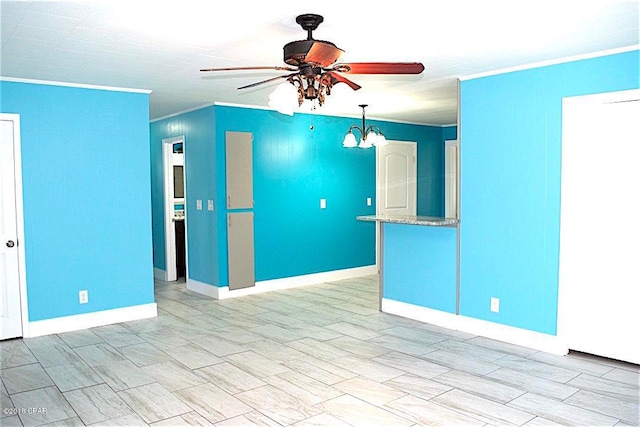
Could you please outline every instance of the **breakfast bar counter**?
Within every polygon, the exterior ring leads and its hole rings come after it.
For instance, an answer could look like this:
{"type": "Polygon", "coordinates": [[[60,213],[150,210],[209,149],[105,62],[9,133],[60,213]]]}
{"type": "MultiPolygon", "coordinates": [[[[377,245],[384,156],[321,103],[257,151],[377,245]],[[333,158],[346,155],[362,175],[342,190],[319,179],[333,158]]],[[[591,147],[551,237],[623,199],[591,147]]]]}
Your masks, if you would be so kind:
{"type": "Polygon", "coordinates": [[[403,215],[369,215],[355,217],[360,221],[374,221],[379,223],[379,254],[378,265],[380,272],[380,310],[402,315],[397,310],[404,311],[414,306],[456,314],[458,310],[458,233],[459,219],[438,217],[403,215]]]}
{"type": "Polygon", "coordinates": [[[387,223],[392,223],[416,225],[431,226],[455,226],[459,224],[459,220],[454,218],[433,217],[427,216],[403,215],[369,215],[365,216],[357,216],[356,219],[362,221],[377,221],[387,223]]]}

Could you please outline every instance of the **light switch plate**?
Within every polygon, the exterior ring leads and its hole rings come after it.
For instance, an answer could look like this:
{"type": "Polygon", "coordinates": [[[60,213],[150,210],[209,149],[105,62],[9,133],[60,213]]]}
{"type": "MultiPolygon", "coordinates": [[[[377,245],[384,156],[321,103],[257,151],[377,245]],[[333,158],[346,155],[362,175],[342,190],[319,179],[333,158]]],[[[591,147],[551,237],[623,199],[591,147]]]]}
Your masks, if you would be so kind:
{"type": "Polygon", "coordinates": [[[214,209],[214,207],[213,200],[208,200],[208,211],[213,211],[214,209]]]}
{"type": "Polygon", "coordinates": [[[320,199],[320,207],[321,209],[325,209],[326,207],[326,199],[320,199]]]}
{"type": "Polygon", "coordinates": [[[369,196],[369,198],[367,198],[367,206],[371,206],[372,204],[372,200],[369,196]]]}

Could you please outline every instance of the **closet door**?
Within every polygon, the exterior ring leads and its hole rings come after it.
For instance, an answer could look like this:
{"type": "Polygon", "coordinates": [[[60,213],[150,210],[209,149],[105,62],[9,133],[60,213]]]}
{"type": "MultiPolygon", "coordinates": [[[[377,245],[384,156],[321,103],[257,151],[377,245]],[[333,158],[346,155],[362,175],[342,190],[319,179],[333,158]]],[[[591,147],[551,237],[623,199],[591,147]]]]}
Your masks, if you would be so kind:
{"type": "Polygon", "coordinates": [[[253,137],[251,133],[243,132],[226,132],[226,180],[227,202],[227,239],[229,290],[235,290],[255,286],[254,226],[253,199],[253,168],[252,145],[253,137]]]}

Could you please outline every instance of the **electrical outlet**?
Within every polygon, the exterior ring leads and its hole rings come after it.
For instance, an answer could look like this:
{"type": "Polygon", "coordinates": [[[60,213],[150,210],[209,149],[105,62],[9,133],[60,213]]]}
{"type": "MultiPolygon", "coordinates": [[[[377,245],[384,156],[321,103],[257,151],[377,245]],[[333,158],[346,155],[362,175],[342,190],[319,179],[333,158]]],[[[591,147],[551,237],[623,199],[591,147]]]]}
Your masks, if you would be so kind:
{"type": "Polygon", "coordinates": [[[326,209],[326,199],[320,199],[320,208],[322,209],[326,209]]]}
{"type": "Polygon", "coordinates": [[[196,209],[198,210],[202,210],[202,200],[198,199],[197,201],[196,199],[196,209]]]}
{"type": "Polygon", "coordinates": [[[372,204],[372,198],[368,197],[370,198],[367,198],[367,206],[371,206],[372,204]]]}
{"type": "Polygon", "coordinates": [[[214,209],[214,205],[213,200],[208,200],[207,203],[208,201],[207,205],[208,211],[213,211],[214,209]]]}
{"type": "Polygon", "coordinates": [[[490,308],[492,313],[493,312],[498,313],[499,311],[500,300],[499,298],[491,297],[490,308]]]}
{"type": "Polygon", "coordinates": [[[79,297],[79,302],[80,304],[84,304],[88,303],[88,290],[81,290],[78,295],[79,297]]]}

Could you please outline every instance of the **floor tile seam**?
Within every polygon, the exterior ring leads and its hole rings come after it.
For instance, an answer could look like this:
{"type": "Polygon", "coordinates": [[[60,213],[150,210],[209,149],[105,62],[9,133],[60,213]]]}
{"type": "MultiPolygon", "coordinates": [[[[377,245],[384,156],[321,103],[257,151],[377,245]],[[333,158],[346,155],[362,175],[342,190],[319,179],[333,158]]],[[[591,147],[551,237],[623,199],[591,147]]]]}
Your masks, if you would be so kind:
{"type": "Polygon", "coordinates": [[[236,398],[237,398],[237,395],[245,392],[254,390],[265,386],[266,385],[270,385],[261,379],[263,378],[260,378],[253,376],[262,382],[262,384],[261,384],[234,392],[227,390],[219,385],[210,381],[205,378],[202,379],[206,379],[208,383],[213,385],[219,388],[225,392],[226,393],[236,398]]]}
{"type": "MultiPolygon", "coordinates": [[[[377,408],[388,413],[399,417],[411,423],[415,423],[415,421],[410,418],[407,418],[407,414],[401,415],[397,414],[387,408],[383,405],[379,405],[373,404],[350,393],[345,392],[340,396],[335,397],[337,398],[343,396],[349,396],[361,402],[366,406],[372,406],[377,408]]],[[[335,398],[327,400],[333,400],[335,398]]],[[[342,421],[346,423],[346,421],[342,421]]]]}
{"type": "Polygon", "coordinates": [[[590,355],[592,354],[577,352],[579,351],[570,350],[568,357],[574,358],[580,361],[585,361],[603,366],[612,368],[611,370],[604,374],[605,375],[616,369],[620,369],[634,373],[640,375],[640,364],[636,364],[632,363],[609,358],[602,356],[590,355]],[[575,355],[576,353],[582,355],[584,356],[575,355]]]}
{"type": "MultiPolygon", "coordinates": [[[[51,377],[44,367],[38,362],[36,363],[33,363],[28,365],[24,365],[14,368],[20,368],[25,366],[34,365],[38,365],[42,370],[45,374],[51,383],[52,384],[45,385],[41,387],[37,387],[33,389],[24,390],[20,392],[13,393],[9,393],[9,397],[11,397],[11,395],[15,395],[24,392],[28,392],[42,389],[47,388],[52,386],[58,388],[57,384],[55,382],[51,377]]],[[[3,379],[3,383],[6,390],[7,386],[6,383],[6,379],[3,379]]],[[[8,368],[11,369],[15,369],[13,368],[8,368]]],[[[7,391],[8,392],[8,388],[7,391]]]]}
{"type": "MultiPolygon", "coordinates": [[[[132,412],[142,419],[145,420],[140,413],[133,408],[131,406],[127,400],[122,397],[122,394],[128,395],[124,392],[134,392],[138,389],[147,388],[152,385],[156,385],[160,387],[165,391],[189,407],[191,411],[181,413],[181,414],[171,416],[154,421],[153,422],[157,422],[166,420],[174,417],[183,415],[196,410],[179,396],[176,396],[173,392],[168,390],[161,384],[156,381],[151,383],[139,385],[140,386],[131,387],[121,390],[115,391],[116,395],[130,408],[131,408],[132,412]]],[[[135,396],[131,396],[132,400],[137,400],[137,396],[133,395],[135,396]]],[[[110,418],[112,419],[116,419],[121,417],[110,418]]]]}
{"type": "MultiPolygon", "coordinates": [[[[626,404],[630,404],[635,405],[640,412],[640,402],[637,398],[633,400],[629,399],[625,396],[613,396],[610,394],[598,392],[598,390],[588,389],[581,388],[570,396],[568,396],[561,401],[564,403],[575,406],[579,406],[574,404],[570,402],[564,402],[569,399],[574,395],[581,391],[590,394],[594,394],[598,396],[604,400],[612,399],[617,400],[621,403],[626,404]]],[[[640,423],[640,418],[638,420],[640,423]]]]}
{"type": "MultiPolygon", "coordinates": [[[[538,374],[534,371],[530,371],[526,369],[519,368],[503,365],[498,365],[502,368],[507,368],[537,377],[553,381],[562,384],[569,385],[565,384],[582,374],[581,372],[578,372],[564,368],[555,366],[547,363],[534,360],[530,359],[526,359],[527,361],[532,362],[536,364],[540,364],[545,365],[545,369],[549,368],[556,369],[560,369],[566,371],[570,374],[575,374],[570,378],[565,381],[560,382],[538,374]]],[[[514,356],[516,357],[523,358],[522,356],[514,356]]],[[[503,360],[504,359],[498,359],[498,361],[503,360]]]]}
{"type": "Polygon", "coordinates": [[[429,379],[443,385],[450,387],[457,390],[466,392],[491,401],[505,405],[530,391],[526,389],[508,383],[502,382],[492,378],[486,378],[485,375],[481,375],[471,374],[467,372],[459,371],[471,375],[475,376],[479,376],[479,378],[494,382],[499,385],[505,386],[517,390],[521,393],[517,396],[505,402],[492,399],[491,396],[483,395],[478,394],[474,391],[456,386],[450,384],[445,382],[441,382],[440,376],[445,375],[450,372],[455,370],[449,371],[431,378],[429,379]]]}
{"type": "MultiPolygon", "coordinates": [[[[109,384],[104,383],[83,387],[84,388],[89,388],[94,387],[98,385],[103,385],[107,386],[111,392],[115,394],[120,400],[130,410],[130,414],[134,414],[140,416],[129,404],[128,402],[123,399],[119,395],[117,391],[113,390],[109,384]]],[[[76,416],[82,421],[84,425],[89,425],[76,410],[71,402],[65,394],[80,390],[82,389],[76,389],[74,390],[70,390],[65,392],[61,392],[62,395],[77,415],[76,416]]],[[[108,418],[99,422],[104,422],[117,419],[124,415],[120,415],[120,416],[108,418]]]]}
{"type": "MultiPolygon", "coordinates": [[[[298,385],[286,379],[281,377],[282,374],[278,374],[262,378],[265,383],[289,395],[294,399],[301,400],[301,399],[289,392],[271,383],[267,379],[275,377],[290,384],[294,387],[296,387],[309,394],[313,394],[313,392],[300,385],[298,385]]],[[[338,383],[330,385],[327,385],[321,382],[310,377],[307,377],[311,380],[316,381],[324,386],[336,391],[337,393],[342,393],[337,396],[330,397],[323,400],[310,405],[317,405],[345,394],[347,393],[343,391],[334,387],[338,383]]],[[[307,376],[302,373],[298,374],[307,376]]]]}
{"type": "MultiPolygon", "coordinates": [[[[634,389],[640,396],[640,387],[630,384],[613,380],[603,378],[601,379],[617,384],[610,384],[610,387],[624,389],[622,390],[630,389],[634,389]]],[[[580,387],[576,385],[566,384],[571,386],[580,388],[586,391],[592,391],[596,392],[598,391],[602,392],[605,390],[598,389],[594,387],[590,388],[585,388],[584,386],[580,387]]],[[[599,379],[601,377],[594,377],[599,379]]],[[[574,379],[570,380],[571,381],[574,379]]]]}
{"type": "MultiPolygon", "coordinates": [[[[408,394],[411,396],[422,401],[435,405],[445,410],[451,411],[469,418],[485,423],[485,425],[489,425],[485,420],[481,420],[473,416],[475,414],[460,411],[454,408],[451,408],[431,400],[438,396],[435,396],[430,399],[425,399],[419,396],[408,394]]],[[[407,416],[411,417],[409,421],[417,422],[419,421],[413,421],[413,415],[406,413],[400,409],[391,408],[389,405],[394,402],[401,399],[405,398],[407,396],[403,396],[386,403],[382,405],[395,413],[405,414],[405,418],[407,416]]],[[[439,396],[447,392],[444,392],[437,395],[439,396]]]]}
{"type": "MultiPolygon", "coordinates": [[[[75,417],[81,418],[79,416],[79,415],[75,409],[71,404],[65,397],[63,392],[59,389],[57,385],[53,384],[53,385],[45,387],[27,391],[21,393],[23,393],[27,393],[39,390],[43,390],[48,388],[52,388],[55,389],[64,400],[64,401],[71,409],[75,415],[75,417]]],[[[22,418],[20,418],[21,423],[22,422],[22,418]]],[[[32,407],[37,407],[33,405],[32,405],[32,407]]],[[[74,418],[72,417],[69,417],[66,419],[70,418],[74,418]]],[[[16,393],[16,394],[20,394],[20,393],[16,393]]],[[[12,402],[13,404],[13,399],[12,402]]],[[[61,421],[63,420],[58,420],[61,421]]]]}
{"type": "MultiPolygon", "coordinates": [[[[601,374],[596,374],[592,372],[586,372],[582,370],[578,367],[568,367],[565,362],[564,364],[562,363],[555,364],[551,362],[543,361],[531,358],[532,355],[522,357],[530,361],[539,363],[555,368],[557,368],[573,372],[578,374],[574,378],[582,374],[594,376],[599,378],[607,374],[613,370],[613,368],[605,373],[601,374]]],[[[534,353],[535,354],[542,353],[540,352],[534,353]]],[[[606,366],[605,364],[600,366],[606,366]]],[[[562,357],[567,357],[566,355],[562,357]]]]}
{"type": "MultiPolygon", "coordinates": [[[[176,398],[180,400],[191,408],[195,412],[206,419],[207,417],[203,414],[198,411],[198,409],[191,405],[191,403],[181,395],[180,396],[179,392],[184,392],[190,389],[193,389],[207,385],[210,385],[220,390],[221,392],[230,396],[237,400],[242,401],[233,394],[212,382],[207,380],[205,383],[194,385],[178,390],[168,390],[164,388],[176,398]]],[[[245,391],[252,390],[266,385],[266,383],[258,387],[254,387],[235,394],[239,394],[245,391]]],[[[225,417],[225,420],[234,417],[226,417],[223,413],[217,412],[221,415],[225,417]]],[[[256,409],[252,407],[252,409],[256,409]]]]}
{"type": "MultiPolygon", "coordinates": [[[[487,377],[486,379],[496,382],[500,384],[516,388],[516,389],[525,390],[525,394],[528,393],[539,394],[532,390],[519,386],[521,385],[511,383],[500,378],[488,377],[491,373],[497,372],[496,370],[491,372],[483,375],[483,377],[487,377]]],[[[580,391],[580,388],[563,383],[551,380],[547,378],[537,377],[535,378],[551,382],[561,386],[566,386],[575,389],[571,394],[564,398],[558,398],[551,396],[544,396],[544,397],[560,402],[570,397],[579,391],[580,391]]],[[[503,369],[502,367],[499,369],[503,369]]]]}
{"type": "Polygon", "coordinates": [[[23,394],[37,391],[49,388],[55,388],[59,391],[60,391],[56,383],[52,381],[52,384],[45,385],[38,387],[30,389],[23,390],[16,392],[12,393],[10,392],[7,394],[9,398],[23,394]]]}
{"type": "MultiPolygon", "coordinates": [[[[592,414],[609,418],[617,420],[613,425],[617,425],[619,423],[623,421],[619,418],[609,415],[598,412],[592,409],[590,409],[571,404],[567,402],[560,401],[561,404],[571,406],[576,409],[583,411],[586,411],[592,414]]],[[[512,402],[511,401],[507,406],[512,407],[510,408],[517,409],[521,411],[524,411],[512,402]]],[[[532,392],[528,392],[528,394],[532,394],[536,396],[548,399],[552,399],[545,396],[532,392]]],[[[536,414],[537,417],[541,417],[546,418],[545,414],[536,414]]]]}
{"type": "Polygon", "coordinates": [[[631,396],[625,395],[611,391],[601,390],[590,388],[578,387],[578,391],[582,391],[584,392],[597,394],[605,398],[616,399],[623,402],[630,403],[637,403],[640,407],[640,398],[636,396],[631,396]]]}
{"type": "MultiPolygon", "coordinates": [[[[488,400],[492,403],[496,403],[507,408],[513,409],[529,415],[531,417],[521,425],[525,425],[533,419],[541,415],[533,414],[527,410],[526,410],[510,405],[512,401],[507,404],[500,403],[490,400],[485,397],[476,395],[470,392],[456,388],[454,390],[469,394],[484,400],[488,400]]],[[[436,401],[433,401],[433,403],[466,416],[476,419],[489,425],[486,420],[478,417],[483,415],[481,414],[477,414],[474,412],[464,412],[456,408],[447,406],[436,401]]],[[[512,425],[507,420],[503,420],[505,425],[512,425]]],[[[487,417],[492,418],[494,417],[489,414],[486,414],[487,417]]],[[[451,392],[451,390],[441,394],[442,395],[451,392]]],[[[528,392],[520,396],[524,396],[528,392]]],[[[432,401],[435,397],[429,400],[432,401]]]]}

